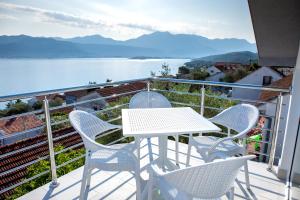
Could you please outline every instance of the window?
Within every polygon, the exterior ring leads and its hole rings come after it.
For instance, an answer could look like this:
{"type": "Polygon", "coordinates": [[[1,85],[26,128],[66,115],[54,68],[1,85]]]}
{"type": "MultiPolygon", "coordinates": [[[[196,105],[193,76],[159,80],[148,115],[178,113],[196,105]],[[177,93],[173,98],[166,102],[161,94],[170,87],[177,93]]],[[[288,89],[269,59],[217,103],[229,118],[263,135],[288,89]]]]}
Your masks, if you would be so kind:
{"type": "Polygon", "coordinates": [[[272,81],[272,76],[263,76],[263,81],[262,85],[265,86],[266,85],[270,85],[272,81]]]}

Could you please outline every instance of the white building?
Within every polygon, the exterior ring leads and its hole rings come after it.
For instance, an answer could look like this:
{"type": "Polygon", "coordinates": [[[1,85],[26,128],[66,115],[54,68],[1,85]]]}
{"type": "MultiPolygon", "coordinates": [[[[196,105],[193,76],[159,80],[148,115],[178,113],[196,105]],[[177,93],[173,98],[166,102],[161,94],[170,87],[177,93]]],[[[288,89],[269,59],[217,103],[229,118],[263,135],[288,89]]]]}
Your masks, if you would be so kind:
{"type": "MultiPolygon", "coordinates": [[[[276,146],[275,157],[281,157],[282,150],[284,137],[285,133],[284,131],[286,127],[286,124],[288,111],[290,99],[290,95],[288,94],[283,94],[282,103],[282,107],[279,126],[279,131],[277,137],[276,146]]],[[[262,91],[260,95],[259,101],[267,102],[268,103],[263,103],[258,106],[259,109],[261,113],[267,116],[275,116],[276,112],[276,106],[278,99],[279,94],[278,92],[266,91],[262,91]]],[[[292,80],[293,76],[289,75],[277,81],[273,82],[270,86],[274,87],[285,88],[289,88],[292,84],[292,80]]],[[[275,158],[276,162],[279,160],[275,158]]],[[[267,126],[268,122],[264,125],[267,126]]],[[[273,125],[272,120],[271,123],[273,125]]],[[[265,127],[263,128],[267,128],[269,127],[265,127]]]]}
{"type": "Polygon", "coordinates": [[[206,78],[207,81],[221,81],[219,80],[225,76],[224,72],[223,72],[216,67],[214,66],[210,66],[205,70],[209,73],[209,77],[206,78]]]}
{"type": "MultiPolygon", "coordinates": [[[[241,84],[251,84],[256,85],[265,86],[269,85],[275,81],[276,81],[280,79],[284,77],[281,74],[269,67],[261,67],[247,76],[243,78],[236,82],[236,83],[241,84]]],[[[260,95],[260,91],[258,90],[254,90],[237,88],[233,88],[232,91],[232,97],[234,98],[252,100],[258,100],[260,95]]]]}

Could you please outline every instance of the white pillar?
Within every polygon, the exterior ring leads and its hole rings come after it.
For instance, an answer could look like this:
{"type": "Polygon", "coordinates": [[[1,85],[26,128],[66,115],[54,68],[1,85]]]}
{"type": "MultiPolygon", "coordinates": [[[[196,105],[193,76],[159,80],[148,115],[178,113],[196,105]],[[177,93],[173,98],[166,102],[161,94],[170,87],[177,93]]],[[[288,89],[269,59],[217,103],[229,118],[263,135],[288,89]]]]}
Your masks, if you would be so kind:
{"type": "MultiPolygon", "coordinates": [[[[300,46],[299,49],[296,64],[294,71],[292,86],[292,91],[289,105],[289,109],[288,113],[284,139],[283,144],[283,148],[280,161],[279,160],[278,173],[278,177],[281,178],[286,179],[291,165],[294,148],[295,141],[298,129],[299,122],[300,116],[300,46]]],[[[300,176],[300,164],[299,166],[295,165],[294,170],[294,174],[296,174],[295,178],[297,178],[297,174],[299,174],[300,176]]],[[[300,158],[296,156],[295,157],[295,162],[294,163],[300,162],[300,158]]],[[[298,152],[299,151],[300,148],[298,148],[298,152]]],[[[299,155],[300,151],[298,154],[299,155]]]]}

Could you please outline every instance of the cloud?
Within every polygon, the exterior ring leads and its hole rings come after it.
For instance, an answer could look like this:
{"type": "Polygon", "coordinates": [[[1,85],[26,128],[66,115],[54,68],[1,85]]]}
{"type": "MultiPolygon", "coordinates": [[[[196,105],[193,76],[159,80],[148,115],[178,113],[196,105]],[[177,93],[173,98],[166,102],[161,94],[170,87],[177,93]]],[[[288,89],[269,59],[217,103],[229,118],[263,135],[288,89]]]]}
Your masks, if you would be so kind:
{"type": "Polygon", "coordinates": [[[38,15],[39,19],[43,21],[62,24],[76,27],[85,28],[98,28],[102,27],[111,28],[115,26],[125,27],[127,28],[136,29],[140,29],[146,31],[156,31],[152,26],[148,25],[139,24],[127,23],[112,23],[102,20],[97,19],[97,20],[94,19],[90,19],[78,16],[72,15],[67,13],[48,10],[38,8],[34,7],[19,5],[4,3],[0,3],[0,8],[3,8],[9,10],[25,12],[32,14],[38,15]]]}
{"type": "Polygon", "coordinates": [[[4,14],[0,14],[0,20],[17,20],[17,18],[13,16],[4,14]]]}
{"type": "Polygon", "coordinates": [[[3,3],[0,3],[0,7],[6,9],[16,11],[26,12],[28,13],[37,15],[42,21],[52,22],[57,23],[61,23],[67,25],[78,27],[84,27],[82,28],[92,27],[103,26],[107,26],[109,25],[99,20],[96,21],[69,14],[66,13],[42,9],[28,6],[19,5],[3,3]]]}
{"type": "MultiPolygon", "coordinates": [[[[93,17],[85,17],[72,14],[34,7],[7,3],[0,3],[0,9],[6,9],[7,13],[13,15],[10,13],[17,12],[26,13],[26,16],[34,17],[32,19],[41,22],[53,23],[67,26],[81,28],[84,32],[101,33],[109,37],[112,37],[116,39],[128,39],[133,37],[137,37],[146,33],[149,33],[157,31],[168,31],[176,34],[181,33],[188,34],[207,35],[211,30],[206,26],[201,26],[189,23],[177,21],[169,21],[167,22],[153,18],[148,18],[141,15],[135,15],[122,10],[108,6],[102,6],[100,10],[98,10],[98,15],[94,15],[93,17]],[[102,14],[102,18],[98,17],[102,14]]],[[[15,14],[13,17],[19,16],[20,21],[22,15],[15,14]]],[[[1,17],[7,19],[10,15],[1,17]]]]}

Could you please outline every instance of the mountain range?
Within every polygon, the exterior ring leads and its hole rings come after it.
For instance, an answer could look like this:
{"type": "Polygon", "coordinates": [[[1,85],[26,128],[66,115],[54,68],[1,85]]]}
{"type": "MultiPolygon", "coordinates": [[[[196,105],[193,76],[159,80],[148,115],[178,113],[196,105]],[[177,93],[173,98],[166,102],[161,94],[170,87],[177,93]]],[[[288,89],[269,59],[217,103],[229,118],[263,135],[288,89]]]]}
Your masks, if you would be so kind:
{"type": "Polygon", "coordinates": [[[172,34],[168,32],[154,32],[154,33],[143,35],[137,38],[121,41],[103,37],[99,35],[94,35],[70,38],[50,37],[33,37],[25,35],[11,36],[0,36],[0,58],[69,58],[76,57],[80,58],[87,57],[156,57],[193,58],[236,51],[249,51],[256,52],[256,45],[245,40],[232,38],[230,39],[208,39],[208,38],[196,35],[182,34],[172,34]]]}
{"type": "Polygon", "coordinates": [[[257,63],[258,57],[257,53],[255,53],[248,51],[242,51],[238,52],[233,52],[222,54],[207,56],[200,58],[194,59],[184,64],[187,66],[192,67],[204,65],[212,65],[216,63],[217,62],[231,62],[244,64],[257,63]]]}

